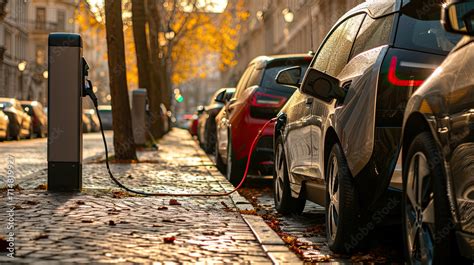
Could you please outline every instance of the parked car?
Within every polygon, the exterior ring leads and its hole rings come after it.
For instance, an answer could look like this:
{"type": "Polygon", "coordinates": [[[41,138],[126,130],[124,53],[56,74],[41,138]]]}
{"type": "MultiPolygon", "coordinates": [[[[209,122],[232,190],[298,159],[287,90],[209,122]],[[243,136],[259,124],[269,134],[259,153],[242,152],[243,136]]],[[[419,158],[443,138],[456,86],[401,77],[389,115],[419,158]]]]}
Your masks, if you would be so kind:
{"type": "Polygon", "coordinates": [[[189,118],[189,124],[188,129],[191,135],[193,136],[197,136],[198,134],[198,122],[199,118],[202,114],[203,113],[205,108],[201,105],[196,108],[196,111],[191,118],[190,120],[189,118]]]}
{"type": "Polygon", "coordinates": [[[199,137],[201,147],[208,153],[211,153],[215,151],[216,139],[216,133],[217,128],[215,119],[217,115],[224,106],[225,103],[232,98],[235,92],[235,88],[222,88],[217,91],[211,98],[209,105],[205,106],[203,114],[200,117],[198,123],[198,139],[199,137]]]}
{"type": "Polygon", "coordinates": [[[0,111],[0,140],[7,140],[9,137],[9,119],[7,115],[1,110],[0,111]]]}
{"type": "Polygon", "coordinates": [[[439,22],[440,16],[439,5],[430,4],[430,0],[404,1],[387,0],[365,2],[343,15],[328,34],[315,56],[301,84],[298,78],[303,70],[297,67],[284,70],[277,77],[279,83],[300,87],[280,112],[275,128],[275,151],[276,155],[274,185],[275,208],[281,213],[302,213],[307,199],[326,206],[326,233],[330,249],[336,252],[350,252],[359,246],[366,233],[360,231],[368,224],[375,226],[373,219],[380,209],[388,204],[391,192],[388,188],[395,170],[400,152],[401,136],[404,110],[411,95],[438,66],[458,41],[459,37],[444,31],[439,22]]]}
{"type": "Polygon", "coordinates": [[[460,1],[445,7],[443,21],[447,31],[469,35],[462,39],[432,76],[416,91],[409,101],[406,109],[403,130],[403,186],[402,213],[405,248],[408,264],[422,263],[427,264],[437,262],[441,264],[461,264],[461,260],[456,260],[459,254],[469,259],[474,259],[474,228],[473,224],[474,194],[474,79],[472,73],[474,65],[474,1],[460,1]]]}
{"type": "Polygon", "coordinates": [[[98,118],[94,109],[87,109],[83,111],[85,112],[84,113],[88,119],[91,126],[91,132],[99,132],[100,130],[100,123],[98,118]]]}
{"type": "MultiPolygon", "coordinates": [[[[216,155],[216,164],[221,171],[226,171],[227,179],[234,184],[239,183],[242,177],[246,161],[250,151],[250,146],[259,131],[266,122],[275,116],[295,90],[294,88],[277,84],[274,79],[279,71],[291,66],[298,66],[306,69],[313,57],[308,54],[301,54],[297,55],[261,56],[251,61],[238,83],[234,96],[221,111],[216,118],[217,128],[216,155]]],[[[273,170],[273,130],[268,127],[264,132],[256,146],[251,166],[252,171],[258,171],[263,174],[267,174],[273,170]]]]}
{"type": "Polygon", "coordinates": [[[99,114],[101,118],[102,124],[104,130],[112,130],[113,128],[112,120],[113,122],[112,115],[112,109],[110,105],[102,105],[98,106],[99,111],[98,115],[99,114]]]}
{"type": "Polygon", "coordinates": [[[43,107],[41,103],[36,101],[21,101],[21,105],[24,111],[31,117],[33,124],[33,132],[36,136],[41,138],[46,137],[48,129],[47,125],[48,119],[43,107]]]}
{"type": "Polygon", "coordinates": [[[9,136],[14,139],[18,140],[21,138],[31,138],[33,135],[33,126],[31,117],[24,111],[19,101],[15,99],[11,98],[0,98],[0,109],[7,115],[9,119],[9,136]]]}

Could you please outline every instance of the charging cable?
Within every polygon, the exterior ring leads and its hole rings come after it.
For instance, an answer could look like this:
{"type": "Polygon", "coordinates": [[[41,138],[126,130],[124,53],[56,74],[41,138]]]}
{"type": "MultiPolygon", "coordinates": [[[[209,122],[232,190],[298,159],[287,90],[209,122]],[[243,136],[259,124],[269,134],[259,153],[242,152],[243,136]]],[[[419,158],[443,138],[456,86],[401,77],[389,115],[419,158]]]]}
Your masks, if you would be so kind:
{"type": "Polygon", "coordinates": [[[94,93],[92,89],[92,84],[90,80],[87,80],[85,90],[85,95],[90,96],[94,104],[100,124],[101,132],[105,149],[105,160],[108,173],[113,182],[118,186],[123,189],[131,193],[147,196],[164,196],[187,197],[192,197],[205,196],[210,197],[227,196],[237,191],[242,186],[245,181],[247,177],[251,161],[251,157],[257,143],[266,127],[267,127],[278,119],[274,118],[266,122],[258,132],[251,145],[249,154],[247,160],[246,167],[241,181],[232,191],[220,193],[155,193],[151,193],[142,191],[138,191],[130,188],[126,186],[116,179],[111,171],[109,163],[108,149],[106,140],[98,107],[98,103],[97,98],[94,93]]]}

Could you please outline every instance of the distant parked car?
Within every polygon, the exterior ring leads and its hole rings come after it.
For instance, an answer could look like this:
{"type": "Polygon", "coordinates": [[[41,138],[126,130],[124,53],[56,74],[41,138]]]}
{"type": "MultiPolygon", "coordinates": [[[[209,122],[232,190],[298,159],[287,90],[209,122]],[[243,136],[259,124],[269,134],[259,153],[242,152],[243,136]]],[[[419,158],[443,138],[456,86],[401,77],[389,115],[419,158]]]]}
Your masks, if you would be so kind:
{"type": "Polygon", "coordinates": [[[203,107],[205,106],[199,106],[196,108],[196,112],[193,115],[191,119],[189,121],[189,125],[188,129],[191,135],[193,136],[197,136],[198,134],[198,122],[199,118],[203,113],[205,108],[203,107]]]}
{"type": "Polygon", "coordinates": [[[24,111],[19,101],[15,99],[11,98],[0,98],[0,109],[7,115],[9,119],[9,136],[14,139],[18,140],[21,138],[31,138],[33,135],[33,126],[31,117],[24,111]]]}
{"type": "MultiPolygon", "coordinates": [[[[297,66],[306,69],[313,56],[306,54],[298,55],[260,56],[251,61],[239,82],[233,97],[220,112],[216,118],[217,128],[216,155],[216,164],[221,171],[226,171],[227,179],[234,184],[239,183],[242,177],[251,145],[258,132],[266,122],[275,116],[295,91],[295,88],[277,84],[275,78],[278,72],[288,67],[297,66]]],[[[251,168],[255,172],[261,172],[262,175],[269,174],[273,171],[273,131],[272,127],[266,127],[254,151],[251,168]]]]}
{"type": "Polygon", "coordinates": [[[275,126],[275,151],[276,155],[274,185],[275,208],[281,213],[302,213],[307,199],[326,206],[326,232],[329,248],[336,252],[350,252],[358,247],[366,233],[359,230],[369,224],[373,225],[373,216],[381,212],[381,205],[387,205],[391,194],[401,183],[394,177],[400,152],[402,126],[405,107],[411,95],[436,69],[459,40],[458,36],[445,32],[440,25],[440,6],[431,0],[400,1],[396,0],[367,1],[343,15],[324,39],[302,81],[297,78],[302,71],[298,68],[283,70],[278,77],[278,83],[299,87],[299,91],[295,93],[282,110],[275,126]]]}
{"type": "Polygon", "coordinates": [[[215,151],[217,128],[215,119],[217,115],[224,106],[225,103],[232,98],[235,92],[235,88],[222,88],[217,91],[211,98],[209,105],[205,106],[203,114],[199,117],[198,126],[198,139],[199,137],[201,147],[208,153],[211,153],[215,151]]]}
{"type": "MultiPolygon", "coordinates": [[[[474,1],[461,1],[445,6],[443,23],[447,31],[469,35],[462,39],[436,71],[414,94],[408,102],[405,113],[403,131],[403,184],[402,215],[406,258],[409,264],[463,264],[458,258],[459,254],[469,259],[474,259],[474,218],[473,214],[474,204],[474,74],[474,1]]],[[[473,264],[472,260],[465,264],[473,264]]]]}
{"type": "Polygon", "coordinates": [[[43,107],[42,104],[36,101],[21,101],[21,105],[22,105],[24,111],[32,118],[33,126],[33,132],[36,136],[41,138],[46,137],[48,129],[47,126],[48,119],[43,107]]]}
{"type": "Polygon", "coordinates": [[[91,125],[91,132],[99,132],[100,130],[100,125],[99,120],[94,109],[88,109],[84,110],[84,113],[87,117],[88,118],[91,125]]]}
{"type": "Polygon", "coordinates": [[[1,110],[0,111],[0,140],[7,140],[9,137],[9,119],[7,115],[1,110]]]}
{"type": "Polygon", "coordinates": [[[113,129],[112,118],[112,109],[110,105],[101,105],[97,108],[99,109],[99,113],[98,114],[100,115],[104,131],[105,130],[111,130],[113,129]]]}

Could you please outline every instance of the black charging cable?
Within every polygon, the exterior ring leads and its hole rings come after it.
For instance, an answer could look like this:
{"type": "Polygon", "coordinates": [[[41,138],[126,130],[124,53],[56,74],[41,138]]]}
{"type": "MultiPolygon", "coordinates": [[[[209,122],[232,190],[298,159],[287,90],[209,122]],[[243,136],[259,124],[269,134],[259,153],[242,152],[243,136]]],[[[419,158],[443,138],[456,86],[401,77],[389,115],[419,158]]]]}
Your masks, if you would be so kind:
{"type": "Polygon", "coordinates": [[[92,84],[90,80],[87,80],[84,90],[84,95],[90,97],[93,102],[94,106],[96,110],[99,121],[101,132],[105,150],[105,161],[107,170],[110,177],[115,184],[121,188],[131,193],[146,196],[164,196],[187,197],[214,197],[227,196],[235,192],[242,186],[245,181],[247,177],[251,159],[252,154],[255,147],[262,134],[264,129],[270,124],[276,121],[276,117],[266,122],[265,124],[258,133],[253,142],[251,146],[247,161],[246,170],[245,168],[244,174],[240,183],[232,190],[228,192],[218,193],[150,193],[142,191],[138,191],[130,188],[126,186],[116,179],[111,171],[109,163],[108,148],[100,114],[98,106],[98,101],[96,96],[92,88],[92,84]]]}

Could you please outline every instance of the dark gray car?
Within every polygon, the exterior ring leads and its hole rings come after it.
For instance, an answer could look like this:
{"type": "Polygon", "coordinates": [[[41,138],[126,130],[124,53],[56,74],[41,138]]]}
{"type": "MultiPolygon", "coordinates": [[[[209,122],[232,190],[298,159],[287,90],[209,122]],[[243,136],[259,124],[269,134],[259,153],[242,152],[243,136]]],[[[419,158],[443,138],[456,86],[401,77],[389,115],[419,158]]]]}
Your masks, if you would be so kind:
{"type": "MultiPolygon", "coordinates": [[[[301,69],[297,67],[282,71],[278,77],[279,83],[301,87],[299,91],[295,92],[279,114],[275,132],[275,171],[274,184],[276,209],[282,213],[301,213],[307,199],[326,206],[326,225],[329,247],[335,252],[350,252],[360,244],[368,232],[362,229],[370,226],[369,233],[382,218],[376,218],[381,206],[388,206],[389,185],[395,172],[400,152],[401,136],[404,110],[410,96],[437,67],[460,38],[444,31],[440,23],[440,6],[431,0],[421,1],[394,1],[369,1],[358,6],[344,15],[328,34],[315,56],[300,86],[299,77],[301,69]]],[[[388,210],[394,209],[397,205],[391,205],[388,210]]]]}
{"type": "Polygon", "coordinates": [[[462,1],[445,7],[444,25],[448,31],[471,35],[462,39],[436,71],[413,95],[407,105],[403,130],[403,227],[406,253],[409,264],[429,264],[438,262],[440,264],[462,264],[463,260],[458,260],[459,254],[470,259],[474,259],[474,103],[474,27],[474,1],[462,1]]]}

